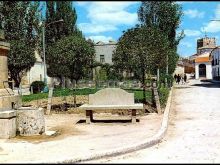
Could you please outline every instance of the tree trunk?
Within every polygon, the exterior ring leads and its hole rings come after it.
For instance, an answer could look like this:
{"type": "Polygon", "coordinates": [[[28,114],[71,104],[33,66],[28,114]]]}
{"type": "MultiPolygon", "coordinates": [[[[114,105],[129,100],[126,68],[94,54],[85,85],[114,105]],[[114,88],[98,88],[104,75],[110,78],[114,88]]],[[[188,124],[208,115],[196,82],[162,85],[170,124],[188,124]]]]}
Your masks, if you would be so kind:
{"type": "Polygon", "coordinates": [[[143,91],[143,103],[146,104],[146,91],[145,78],[145,71],[142,72],[142,77],[143,91]]]}
{"type": "Polygon", "coordinates": [[[160,78],[160,70],[161,69],[157,68],[157,84],[159,84],[160,78]]]}
{"type": "Polygon", "coordinates": [[[76,90],[77,82],[78,81],[74,80],[74,94],[75,92],[74,97],[74,108],[78,107],[76,105],[76,90]]]}
{"type": "Polygon", "coordinates": [[[15,87],[19,88],[20,84],[20,80],[19,76],[15,75],[12,75],[12,79],[13,79],[15,83],[15,87]]]}
{"type": "Polygon", "coordinates": [[[65,86],[65,78],[66,77],[62,76],[62,87],[64,90],[65,86]]]}

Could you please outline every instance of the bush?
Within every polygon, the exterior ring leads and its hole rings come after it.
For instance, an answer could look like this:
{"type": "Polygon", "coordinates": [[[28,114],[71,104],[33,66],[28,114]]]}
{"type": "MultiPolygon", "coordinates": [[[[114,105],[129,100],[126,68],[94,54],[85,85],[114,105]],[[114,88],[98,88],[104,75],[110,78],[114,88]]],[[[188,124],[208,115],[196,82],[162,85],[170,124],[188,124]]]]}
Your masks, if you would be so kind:
{"type": "Polygon", "coordinates": [[[166,105],[167,100],[169,95],[169,88],[168,88],[163,87],[159,88],[159,96],[161,107],[163,107],[163,109],[166,105]]]}
{"type": "Polygon", "coordinates": [[[167,75],[165,74],[161,74],[160,77],[159,87],[160,87],[164,86],[162,84],[166,85],[165,84],[165,80],[167,77],[167,83],[169,87],[172,87],[173,85],[174,78],[171,74],[167,75]]]}
{"type": "Polygon", "coordinates": [[[32,86],[33,90],[34,95],[35,93],[39,93],[44,89],[45,85],[46,84],[42,81],[34,81],[33,83],[32,81],[30,88],[31,88],[32,86]]]}

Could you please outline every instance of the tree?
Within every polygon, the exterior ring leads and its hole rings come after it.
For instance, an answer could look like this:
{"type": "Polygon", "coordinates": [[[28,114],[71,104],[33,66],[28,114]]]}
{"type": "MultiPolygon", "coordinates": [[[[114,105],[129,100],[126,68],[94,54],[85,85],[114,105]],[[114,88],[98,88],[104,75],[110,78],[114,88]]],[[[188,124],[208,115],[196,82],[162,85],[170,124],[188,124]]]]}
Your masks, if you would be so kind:
{"type": "Polygon", "coordinates": [[[126,32],[123,35],[119,40],[117,48],[113,55],[113,60],[115,67],[121,70],[122,71],[126,70],[127,71],[136,73],[138,79],[142,82],[143,86],[143,94],[144,98],[143,102],[146,103],[146,97],[145,93],[146,89],[145,84],[146,74],[153,70],[156,65],[160,67],[164,66],[165,60],[165,54],[167,53],[168,47],[168,41],[166,37],[161,32],[158,28],[151,28],[144,26],[139,26],[141,27],[137,27],[130,29],[126,32]]]}
{"type": "Polygon", "coordinates": [[[77,38],[81,37],[83,39],[82,33],[80,32],[76,26],[76,21],[77,17],[76,13],[75,8],[72,7],[72,2],[68,1],[49,1],[48,0],[47,5],[46,25],[50,24],[46,29],[46,44],[47,48],[46,49],[51,51],[46,51],[47,63],[49,68],[47,70],[49,76],[58,77],[59,77],[63,85],[64,83],[64,77],[68,75],[68,68],[64,65],[59,65],[59,67],[57,61],[61,61],[64,60],[65,56],[66,56],[65,51],[60,52],[61,54],[55,57],[54,57],[54,53],[57,49],[57,42],[61,43],[63,40],[65,43],[65,37],[73,36],[77,36],[77,38]],[[57,23],[51,23],[55,21],[61,20],[62,18],[63,22],[57,23]]]}
{"type": "Polygon", "coordinates": [[[5,38],[11,45],[8,57],[8,64],[9,74],[11,78],[15,81],[15,86],[18,87],[21,81],[22,76],[33,66],[36,60],[35,58],[34,49],[38,41],[37,33],[35,29],[39,26],[39,17],[38,12],[39,2],[7,1],[2,1],[1,4],[1,15],[2,15],[1,19],[2,27],[5,33],[5,38]]]}
{"type": "Polygon", "coordinates": [[[56,42],[55,44],[48,47],[48,54],[51,56],[47,56],[47,61],[52,65],[49,65],[48,70],[48,74],[52,77],[54,77],[61,74],[66,77],[70,78],[71,81],[75,80],[76,82],[85,75],[86,71],[91,68],[91,66],[93,63],[95,51],[93,46],[92,46],[87,42],[85,38],[81,38],[83,37],[76,35],[72,35],[74,36],[69,36],[61,39],[56,42]]]}
{"type": "Polygon", "coordinates": [[[56,11],[56,19],[58,20],[63,19],[64,21],[64,23],[62,24],[56,24],[57,29],[57,33],[59,39],[60,38],[63,36],[68,36],[76,32],[76,23],[77,17],[76,12],[74,7],[72,10],[72,2],[70,1],[56,1],[57,8],[56,11]]]}
{"type": "Polygon", "coordinates": [[[143,1],[138,11],[138,18],[142,25],[149,27],[158,27],[161,31],[163,33],[168,37],[169,41],[169,46],[170,52],[167,56],[167,62],[168,64],[166,69],[164,66],[164,69],[167,74],[171,74],[173,73],[177,63],[178,55],[176,52],[177,50],[177,46],[182,38],[184,37],[184,35],[183,31],[179,34],[181,35],[176,35],[176,30],[181,22],[181,18],[183,14],[182,9],[180,5],[171,1],[143,1]]]}

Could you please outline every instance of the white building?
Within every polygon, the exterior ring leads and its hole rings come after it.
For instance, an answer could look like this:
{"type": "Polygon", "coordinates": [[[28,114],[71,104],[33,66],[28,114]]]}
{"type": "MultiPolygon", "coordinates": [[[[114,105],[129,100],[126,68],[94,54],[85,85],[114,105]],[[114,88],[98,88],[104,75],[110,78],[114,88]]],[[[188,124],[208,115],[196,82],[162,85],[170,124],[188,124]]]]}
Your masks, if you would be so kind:
{"type": "Polygon", "coordinates": [[[195,78],[198,79],[212,79],[212,61],[210,56],[211,52],[216,46],[216,39],[214,38],[210,38],[206,36],[205,37],[197,40],[197,55],[195,57],[195,78]]]}
{"type": "MultiPolygon", "coordinates": [[[[36,62],[35,63],[33,67],[31,67],[31,69],[23,76],[22,81],[22,85],[29,85],[34,81],[44,81],[44,64],[42,59],[37,51],[35,51],[36,62]]],[[[48,85],[49,84],[51,83],[51,78],[46,75],[48,85]]]]}
{"type": "Polygon", "coordinates": [[[210,56],[210,52],[206,52],[201,54],[195,58],[195,78],[198,79],[212,79],[212,68],[210,56]]]}
{"type": "Polygon", "coordinates": [[[216,46],[218,47],[214,48],[211,52],[212,68],[212,75],[213,79],[220,80],[220,46],[216,46]]]}
{"type": "Polygon", "coordinates": [[[95,50],[95,60],[98,62],[104,63],[113,64],[112,61],[112,56],[113,52],[116,48],[117,44],[116,42],[110,40],[109,43],[105,43],[101,41],[97,42],[94,46],[95,50]]]}

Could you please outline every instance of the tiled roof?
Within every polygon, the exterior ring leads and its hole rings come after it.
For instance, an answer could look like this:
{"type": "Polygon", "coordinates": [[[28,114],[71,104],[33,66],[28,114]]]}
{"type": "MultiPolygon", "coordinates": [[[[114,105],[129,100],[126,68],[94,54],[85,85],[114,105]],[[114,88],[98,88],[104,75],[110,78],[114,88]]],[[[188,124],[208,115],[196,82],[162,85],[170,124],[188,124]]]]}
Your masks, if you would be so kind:
{"type": "Polygon", "coordinates": [[[195,60],[196,63],[205,62],[209,62],[210,60],[209,55],[210,57],[210,53],[208,52],[206,52],[196,57],[195,60]]]}
{"type": "Polygon", "coordinates": [[[209,57],[197,57],[195,60],[196,63],[205,62],[210,62],[210,61],[209,57]]]}

